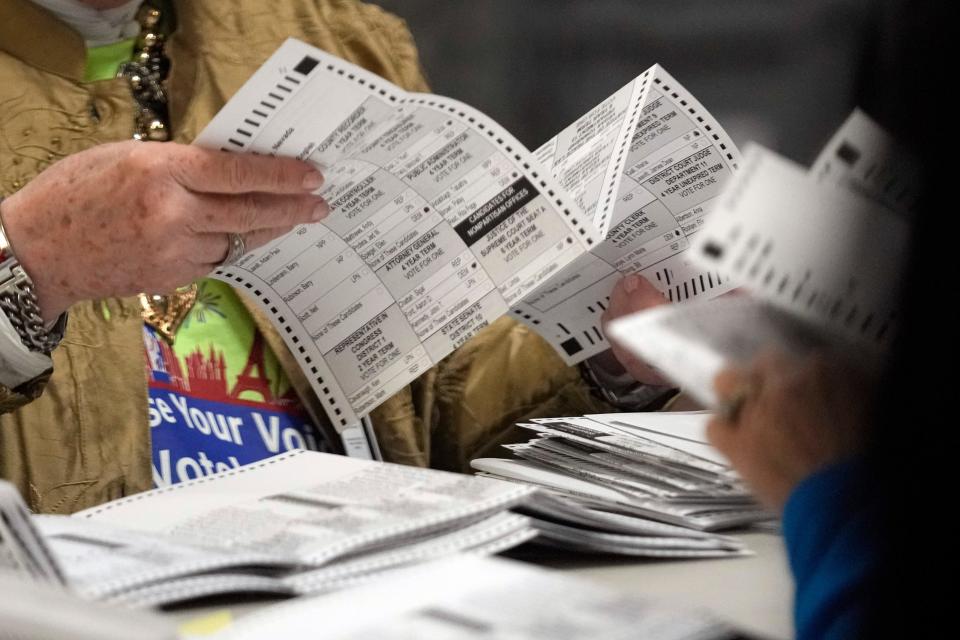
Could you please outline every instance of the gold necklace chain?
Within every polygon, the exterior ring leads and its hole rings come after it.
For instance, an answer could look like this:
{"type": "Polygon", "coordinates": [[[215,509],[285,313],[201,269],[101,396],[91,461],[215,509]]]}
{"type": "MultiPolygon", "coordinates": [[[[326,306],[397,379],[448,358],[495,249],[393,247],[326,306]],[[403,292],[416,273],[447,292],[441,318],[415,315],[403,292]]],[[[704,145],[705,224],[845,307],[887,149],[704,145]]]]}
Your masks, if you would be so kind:
{"type": "MultiPolygon", "coordinates": [[[[121,66],[117,75],[127,79],[137,107],[134,139],[160,142],[167,141],[171,138],[167,98],[163,83],[169,74],[170,62],[164,51],[166,37],[161,28],[164,16],[160,8],[149,2],[144,2],[136,16],[141,28],[133,59],[121,66]]],[[[138,294],[142,319],[169,343],[173,343],[178,329],[186,318],[198,297],[197,283],[192,283],[169,294],[138,294]]]]}

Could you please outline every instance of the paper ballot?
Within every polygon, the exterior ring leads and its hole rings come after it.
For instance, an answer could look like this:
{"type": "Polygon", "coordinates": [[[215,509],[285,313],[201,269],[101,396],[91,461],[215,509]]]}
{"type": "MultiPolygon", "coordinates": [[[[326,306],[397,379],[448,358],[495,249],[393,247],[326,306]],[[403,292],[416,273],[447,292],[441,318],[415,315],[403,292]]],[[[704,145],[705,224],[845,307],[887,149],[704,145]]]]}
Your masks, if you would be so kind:
{"type": "Polygon", "coordinates": [[[913,211],[920,195],[920,178],[919,165],[915,157],[905,149],[889,134],[864,112],[858,108],[854,110],[845,122],[834,134],[818,156],[810,170],[811,175],[817,182],[829,182],[856,191],[896,212],[909,216],[913,211]]]}
{"type": "Polygon", "coordinates": [[[248,592],[293,595],[322,593],[372,578],[392,569],[458,553],[492,554],[520,544],[536,535],[527,518],[507,511],[532,495],[532,488],[468,476],[300,450],[203,478],[130,496],[71,516],[28,515],[16,490],[0,481],[0,523],[10,523],[10,531],[0,527],[0,571],[5,564],[26,580],[59,583],[82,597],[136,606],[158,605],[210,595],[248,592]]]}
{"type": "Polygon", "coordinates": [[[728,286],[719,273],[690,266],[683,254],[739,160],[737,149],[705,108],[661,68],[655,65],[533,154],[490,118],[459,102],[436,95],[408,93],[369,72],[298,41],[289,40],[265,63],[198,137],[196,144],[230,151],[294,156],[322,168],[327,180],[321,192],[331,204],[331,215],[322,223],[302,226],[214,274],[254,298],[276,324],[338,429],[344,430],[494,320],[507,313],[535,328],[572,363],[607,348],[598,323],[614,281],[623,273],[642,271],[673,300],[714,296],[728,286]]]}
{"type": "Polygon", "coordinates": [[[540,487],[540,491],[516,509],[529,517],[538,534],[535,542],[579,551],[659,558],[731,557],[748,553],[740,541],[715,531],[771,520],[771,515],[757,505],[728,464],[727,460],[706,441],[705,430],[709,414],[697,413],[625,413],[542,419],[518,425],[535,433],[536,437],[525,443],[505,445],[515,459],[483,458],[471,461],[471,466],[483,475],[540,487]]]}
{"type": "Polygon", "coordinates": [[[869,341],[883,341],[888,335],[908,242],[908,228],[904,219],[859,192],[816,180],[804,168],[761,147],[753,146],[747,152],[743,170],[720,199],[711,221],[694,245],[693,254],[701,262],[723,270],[757,297],[807,319],[869,341]]]}
{"type": "MultiPolygon", "coordinates": [[[[822,347],[850,351],[855,350],[838,336],[773,305],[749,296],[743,295],[687,305],[683,308],[664,306],[618,320],[608,328],[613,337],[644,360],[653,364],[668,378],[682,385],[684,392],[706,407],[716,407],[717,400],[713,387],[714,378],[724,368],[736,364],[745,365],[764,349],[775,345],[781,351],[800,355],[822,347]]],[[[878,360],[879,354],[871,348],[858,348],[857,353],[859,362],[864,365],[878,360]]]]}
{"type": "Polygon", "coordinates": [[[739,151],[722,128],[698,101],[659,65],[654,66],[561,132],[537,151],[537,156],[591,218],[603,240],[517,305],[518,316],[552,343],[569,365],[606,350],[609,346],[599,326],[613,286],[625,274],[638,273],[649,279],[672,302],[712,298],[732,288],[723,272],[710,268],[704,269],[689,262],[686,252],[740,161],[739,151]]]}
{"type": "Polygon", "coordinates": [[[714,406],[713,377],[727,365],[748,363],[762,348],[773,347],[799,354],[822,348],[847,353],[849,360],[868,371],[879,367],[884,348],[895,332],[898,292],[909,240],[908,219],[919,192],[917,166],[876,123],[857,110],[832,138],[810,171],[757,145],[747,149],[741,170],[719,198],[713,214],[694,242],[689,256],[698,264],[725,272],[746,291],[747,295],[687,305],[682,308],[662,307],[616,321],[609,329],[616,340],[665,373],[706,406],[714,406]]]}

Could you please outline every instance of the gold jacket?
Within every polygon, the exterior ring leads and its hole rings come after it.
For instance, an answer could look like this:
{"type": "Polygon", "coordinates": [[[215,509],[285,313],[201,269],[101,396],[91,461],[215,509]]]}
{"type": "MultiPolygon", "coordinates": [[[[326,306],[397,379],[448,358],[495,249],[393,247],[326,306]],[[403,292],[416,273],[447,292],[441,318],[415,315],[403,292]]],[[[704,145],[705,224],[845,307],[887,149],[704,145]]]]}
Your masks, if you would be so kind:
{"type": "MultiPolygon", "coordinates": [[[[111,299],[80,304],[71,309],[66,337],[53,355],[54,372],[41,397],[14,410],[30,398],[3,388],[0,392],[0,475],[16,483],[34,511],[67,513],[152,487],[150,434],[147,424],[147,382],[141,317],[137,299],[111,299]]],[[[512,425],[528,417],[566,415],[610,410],[590,396],[576,369],[567,368],[548,345],[524,327],[504,317],[376,410],[371,417],[386,460],[463,471],[472,457],[495,452],[498,444],[525,437],[512,425]]],[[[289,36],[297,37],[360,65],[409,90],[427,90],[412,38],[403,22],[377,7],[349,0],[176,0],[177,28],[166,45],[173,69],[167,83],[174,140],[189,143],[251,74],[289,36]]],[[[82,37],[28,0],[4,0],[0,5],[0,195],[10,195],[57,159],[101,143],[132,138],[135,105],[125,79],[82,83],[86,56],[82,37]]],[[[265,317],[254,311],[254,317],[318,426],[332,430],[303,373],[265,317]]]]}

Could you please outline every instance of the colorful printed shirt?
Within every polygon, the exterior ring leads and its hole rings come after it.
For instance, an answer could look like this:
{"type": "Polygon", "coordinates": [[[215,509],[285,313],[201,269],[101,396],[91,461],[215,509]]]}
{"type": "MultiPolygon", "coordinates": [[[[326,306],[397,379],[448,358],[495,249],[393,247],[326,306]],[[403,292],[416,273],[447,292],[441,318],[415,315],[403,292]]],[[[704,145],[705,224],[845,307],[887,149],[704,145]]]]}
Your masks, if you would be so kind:
{"type": "Polygon", "coordinates": [[[149,421],[152,439],[154,484],[165,486],[254,462],[293,449],[327,450],[321,434],[312,423],[273,353],[235,292],[225,283],[208,279],[199,281],[198,299],[179,329],[172,347],[148,325],[143,325],[149,387],[149,421]]]}

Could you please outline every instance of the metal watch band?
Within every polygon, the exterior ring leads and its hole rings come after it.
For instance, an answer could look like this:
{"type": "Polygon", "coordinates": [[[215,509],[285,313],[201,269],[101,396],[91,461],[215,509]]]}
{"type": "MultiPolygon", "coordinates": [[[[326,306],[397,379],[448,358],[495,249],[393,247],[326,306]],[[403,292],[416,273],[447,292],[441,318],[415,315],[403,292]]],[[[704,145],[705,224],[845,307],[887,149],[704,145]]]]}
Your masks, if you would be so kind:
{"type": "MultiPolygon", "coordinates": [[[[66,314],[61,315],[54,326],[48,330],[41,315],[37,298],[34,292],[32,280],[22,267],[9,246],[9,240],[3,227],[2,217],[0,217],[0,231],[6,239],[7,247],[0,247],[0,309],[6,316],[26,347],[31,351],[49,354],[61,341],[66,323],[66,314]]],[[[4,197],[0,197],[1,205],[4,197]]]]}
{"type": "Polygon", "coordinates": [[[639,411],[653,411],[659,409],[680,391],[674,387],[647,385],[635,381],[628,389],[616,391],[604,385],[589,359],[580,363],[578,367],[581,377],[593,396],[605,402],[620,411],[632,412],[639,411]]]}

